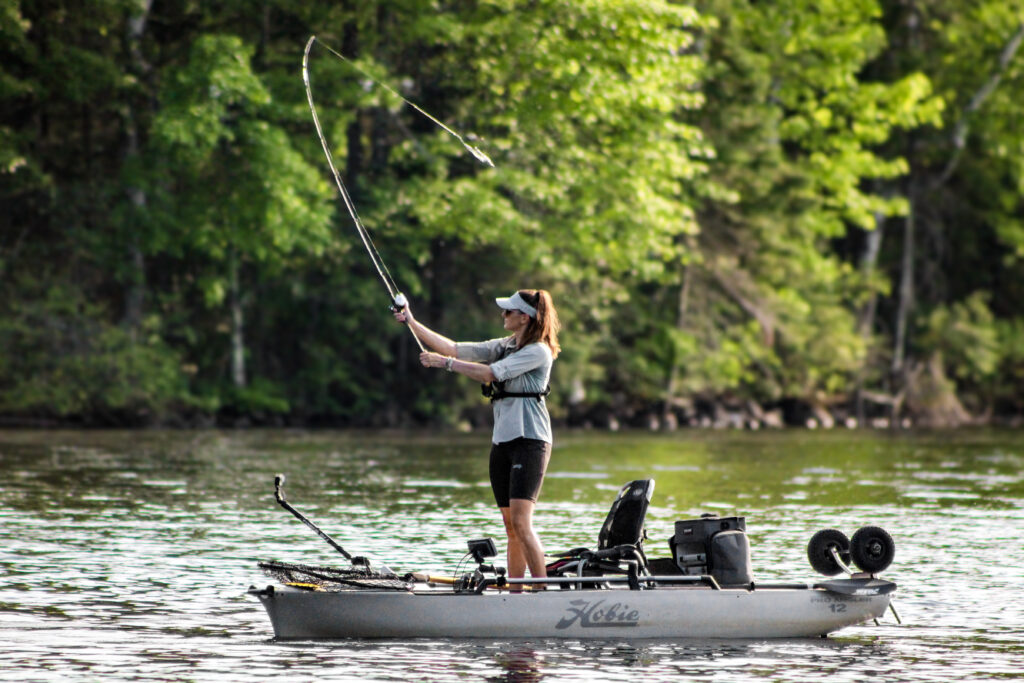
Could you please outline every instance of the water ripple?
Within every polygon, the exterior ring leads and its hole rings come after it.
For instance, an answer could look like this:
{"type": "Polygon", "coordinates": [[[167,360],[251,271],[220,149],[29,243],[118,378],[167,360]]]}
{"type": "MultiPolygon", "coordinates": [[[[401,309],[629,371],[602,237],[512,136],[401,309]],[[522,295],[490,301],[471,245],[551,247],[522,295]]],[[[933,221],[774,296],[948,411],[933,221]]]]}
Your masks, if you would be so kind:
{"type": "Polygon", "coordinates": [[[849,534],[867,523],[890,529],[897,543],[897,561],[886,575],[901,584],[895,603],[904,621],[850,628],[829,639],[770,641],[404,641],[274,642],[266,615],[244,589],[271,582],[254,565],[258,559],[337,564],[343,558],[273,503],[272,480],[276,471],[289,471],[288,498],[353,553],[375,557],[397,569],[449,572],[466,556],[465,538],[503,535],[487,484],[485,451],[478,438],[324,433],[201,433],[5,432],[0,441],[0,680],[50,682],[112,680],[151,681],[521,681],[670,680],[731,681],[996,680],[1018,676],[1024,661],[1024,609],[1018,595],[1024,579],[1024,436],[984,434],[940,440],[926,435],[892,440],[872,435],[608,436],[568,435],[556,449],[535,522],[549,550],[593,544],[615,490],[631,478],[655,475],[657,486],[647,520],[649,556],[668,556],[674,521],[709,511],[746,516],[757,580],[813,579],[805,557],[807,540],[816,530],[832,526],[849,534]]]}

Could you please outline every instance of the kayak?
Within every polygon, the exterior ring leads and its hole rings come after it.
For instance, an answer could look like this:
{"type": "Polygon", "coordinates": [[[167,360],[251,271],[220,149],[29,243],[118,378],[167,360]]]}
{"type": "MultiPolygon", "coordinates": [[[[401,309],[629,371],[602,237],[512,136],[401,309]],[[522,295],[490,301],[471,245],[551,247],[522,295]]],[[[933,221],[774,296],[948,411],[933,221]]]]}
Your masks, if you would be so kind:
{"type": "Polygon", "coordinates": [[[876,526],[861,527],[850,540],[836,528],[818,531],[806,549],[812,567],[825,576],[848,575],[814,582],[758,582],[753,579],[744,518],[706,515],[696,520],[678,520],[668,544],[672,557],[648,559],[643,546],[647,536],[643,521],[655,486],[653,480],[636,480],[623,486],[601,528],[596,549],[578,548],[554,554],[547,566],[547,578],[509,578],[505,569],[487,562],[498,553],[492,539],[469,540],[467,556],[476,561],[475,571],[442,577],[413,573],[403,575],[352,555],[283,499],[283,474],[275,479],[276,501],[352,562],[349,568],[323,567],[277,562],[259,562],[260,568],[279,583],[249,590],[264,606],[277,639],[410,638],[508,638],[637,639],[730,638],[748,639],[818,637],[883,616],[888,609],[900,621],[892,602],[898,585],[877,576],[893,560],[894,546],[889,534],[876,526]]]}
{"type": "Polygon", "coordinates": [[[649,589],[635,590],[625,587],[515,592],[496,590],[455,594],[451,588],[427,588],[404,591],[364,590],[325,591],[293,586],[270,586],[249,591],[261,601],[269,616],[277,639],[392,638],[628,638],[633,639],[716,638],[784,638],[824,636],[839,629],[884,616],[897,585],[880,579],[838,579],[820,584],[796,585],[756,585],[752,588],[720,588],[704,585],[677,586],[654,579],[649,589]]]}

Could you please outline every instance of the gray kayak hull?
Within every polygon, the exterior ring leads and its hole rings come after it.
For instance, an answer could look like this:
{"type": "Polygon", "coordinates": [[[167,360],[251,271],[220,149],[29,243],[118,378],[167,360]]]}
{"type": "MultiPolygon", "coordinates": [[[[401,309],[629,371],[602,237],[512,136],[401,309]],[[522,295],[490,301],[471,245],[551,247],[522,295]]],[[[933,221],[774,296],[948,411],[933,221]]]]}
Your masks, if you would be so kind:
{"type": "Polygon", "coordinates": [[[534,593],[487,591],[480,593],[456,593],[451,590],[397,591],[359,590],[330,592],[281,586],[249,591],[260,599],[271,620],[277,639],[399,638],[627,638],[641,639],[710,638],[781,638],[821,636],[884,615],[896,586],[887,582],[887,590],[864,590],[843,581],[832,581],[833,589],[817,586],[714,590],[702,587],[659,587],[653,590],[604,589],[586,590],[550,590],[534,593]]]}

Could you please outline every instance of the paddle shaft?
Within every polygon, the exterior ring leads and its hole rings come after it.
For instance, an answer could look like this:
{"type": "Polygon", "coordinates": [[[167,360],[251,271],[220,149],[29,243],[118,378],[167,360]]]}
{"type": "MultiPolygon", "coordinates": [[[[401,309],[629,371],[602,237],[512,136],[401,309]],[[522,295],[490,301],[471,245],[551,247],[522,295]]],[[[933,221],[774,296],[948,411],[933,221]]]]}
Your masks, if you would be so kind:
{"type": "Polygon", "coordinates": [[[352,562],[352,556],[339,544],[314,524],[285,500],[282,489],[285,479],[284,474],[279,474],[275,476],[275,499],[284,509],[288,511],[309,528],[316,532],[319,536],[347,559],[352,562]]]}

